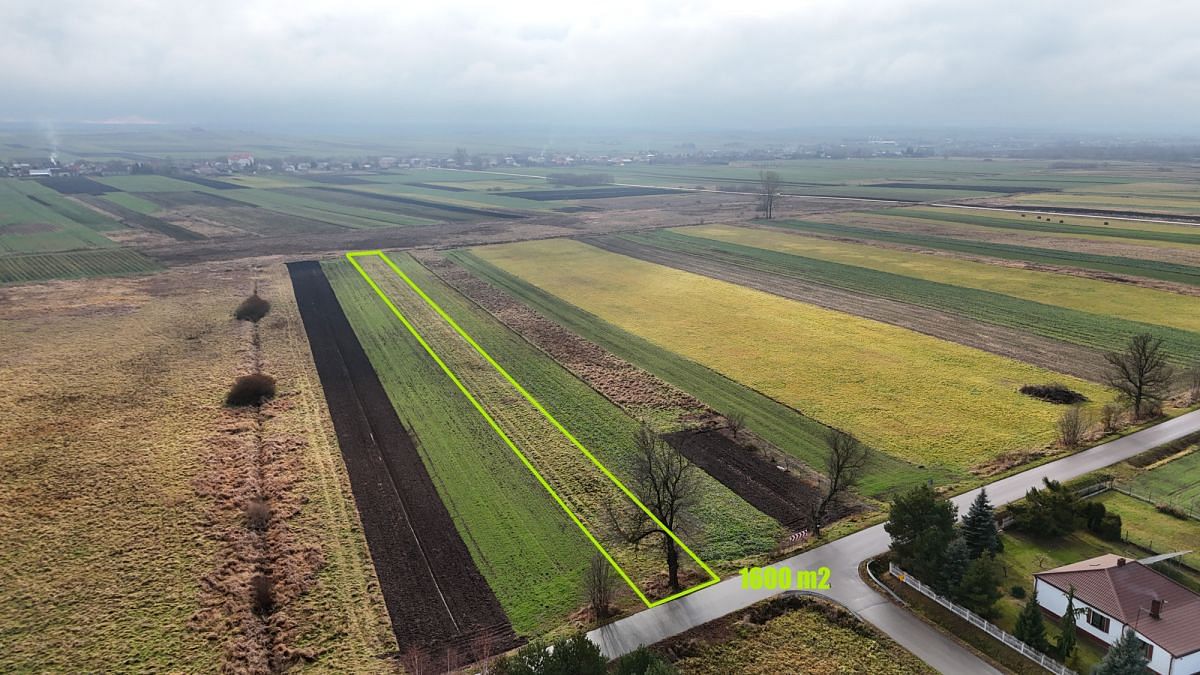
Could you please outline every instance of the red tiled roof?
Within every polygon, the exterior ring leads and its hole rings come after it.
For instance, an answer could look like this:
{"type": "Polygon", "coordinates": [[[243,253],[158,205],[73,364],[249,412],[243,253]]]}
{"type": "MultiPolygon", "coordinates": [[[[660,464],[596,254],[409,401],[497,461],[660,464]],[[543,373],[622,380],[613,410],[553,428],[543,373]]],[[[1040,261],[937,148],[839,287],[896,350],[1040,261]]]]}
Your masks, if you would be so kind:
{"type": "Polygon", "coordinates": [[[1127,625],[1134,626],[1137,631],[1177,658],[1200,650],[1200,595],[1134,560],[1129,560],[1113,554],[1106,555],[1034,574],[1037,578],[1065,592],[1074,586],[1076,597],[1081,601],[1127,625]],[[1162,608],[1158,620],[1150,616],[1151,600],[1162,600],[1162,608]]]}

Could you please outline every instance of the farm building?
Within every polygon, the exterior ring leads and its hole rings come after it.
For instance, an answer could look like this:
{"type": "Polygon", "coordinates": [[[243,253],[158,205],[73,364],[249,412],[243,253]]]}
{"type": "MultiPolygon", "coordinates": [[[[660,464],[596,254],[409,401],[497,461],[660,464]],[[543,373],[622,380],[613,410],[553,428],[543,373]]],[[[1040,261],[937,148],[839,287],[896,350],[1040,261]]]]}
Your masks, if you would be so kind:
{"type": "Polygon", "coordinates": [[[1127,628],[1132,629],[1145,646],[1150,670],[1166,675],[1188,675],[1200,672],[1200,596],[1139,562],[1112,553],[1034,574],[1039,605],[1057,619],[1065,613],[1068,592],[1074,587],[1077,608],[1081,610],[1077,623],[1080,632],[1107,645],[1116,641],[1127,628]]]}

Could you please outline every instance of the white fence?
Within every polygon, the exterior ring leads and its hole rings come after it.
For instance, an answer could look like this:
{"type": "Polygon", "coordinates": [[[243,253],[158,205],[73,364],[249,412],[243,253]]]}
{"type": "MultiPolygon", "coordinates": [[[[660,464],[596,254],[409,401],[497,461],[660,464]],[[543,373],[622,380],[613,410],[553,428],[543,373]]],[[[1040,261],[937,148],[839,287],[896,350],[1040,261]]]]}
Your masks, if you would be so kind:
{"type": "Polygon", "coordinates": [[[892,563],[889,563],[889,571],[894,577],[917,590],[968,622],[984,631],[1001,642],[1052,673],[1059,675],[1077,675],[1073,671],[1025,644],[1015,637],[967,609],[962,607],[943,597],[931,588],[892,563]]]}

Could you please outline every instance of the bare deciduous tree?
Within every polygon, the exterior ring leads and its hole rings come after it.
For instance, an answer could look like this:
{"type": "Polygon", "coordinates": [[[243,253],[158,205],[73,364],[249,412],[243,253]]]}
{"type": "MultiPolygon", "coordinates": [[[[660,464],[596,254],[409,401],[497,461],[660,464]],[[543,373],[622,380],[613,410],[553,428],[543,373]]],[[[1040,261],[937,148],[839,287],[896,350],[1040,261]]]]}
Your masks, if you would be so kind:
{"type": "Polygon", "coordinates": [[[724,416],[734,441],[738,440],[740,432],[744,427],[745,423],[745,417],[743,413],[739,412],[730,412],[724,416]]]}
{"type": "Polygon", "coordinates": [[[821,500],[810,507],[810,517],[814,536],[819,537],[824,520],[830,507],[836,502],[838,498],[856,484],[869,458],[869,449],[850,433],[836,429],[830,429],[825,438],[828,451],[825,461],[827,484],[821,500]]]}
{"type": "Polygon", "coordinates": [[[769,219],[773,218],[775,205],[780,196],[780,188],[781,180],[779,174],[774,171],[760,171],[760,181],[759,190],[761,210],[765,213],[765,218],[769,219]]]}
{"type": "Polygon", "coordinates": [[[1139,419],[1159,405],[1168,393],[1173,373],[1162,346],[1164,340],[1148,333],[1133,336],[1124,351],[1108,353],[1105,357],[1109,367],[1104,376],[1106,384],[1118,392],[1119,396],[1129,402],[1135,419],[1139,419]]]}
{"type": "Polygon", "coordinates": [[[1064,412],[1057,423],[1058,442],[1063,448],[1073,449],[1081,446],[1089,425],[1081,407],[1077,405],[1072,405],[1064,412]]]}
{"type": "Polygon", "coordinates": [[[632,469],[635,491],[658,522],[650,518],[640,508],[626,515],[618,515],[609,504],[609,514],[615,530],[629,543],[637,544],[653,535],[660,535],[667,565],[670,588],[677,593],[681,589],[679,579],[679,548],[675,540],[666,531],[678,532],[697,498],[695,466],[674,447],[664,441],[647,425],[643,424],[634,435],[636,454],[632,469]]]}
{"type": "Polygon", "coordinates": [[[593,558],[588,569],[585,573],[584,584],[589,601],[589,605],[596,620],[600,621],[608,616],[617,584],[616,576],[611,565],[605,557],[597,553],[593,558]]]}

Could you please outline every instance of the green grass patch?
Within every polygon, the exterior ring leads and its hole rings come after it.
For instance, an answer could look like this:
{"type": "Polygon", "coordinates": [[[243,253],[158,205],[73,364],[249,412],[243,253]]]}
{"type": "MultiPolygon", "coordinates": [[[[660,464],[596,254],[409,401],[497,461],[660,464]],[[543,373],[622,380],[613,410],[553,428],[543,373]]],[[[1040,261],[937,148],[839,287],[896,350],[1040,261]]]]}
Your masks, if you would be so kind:
{"type": "Polygon", "coordinates": [[[1152,499],[1168,501],[1186,506],[1200,513],[1200,450],[1193,449],[1190,453],[1177,459],[1172,460],[1140,474],[1128,484],[1129,489],[1137,493],[1146,495],[1152,499]]]}
{"type": "MultiPolygon", "coordinates": [[[[1108,491],[1094,498],[1103,503],[1109,511],[1119,514],[1128,540],[1157,553],[1168,553],[1188,550],[1192,552],[1181,557],[1181,561],[1195,569],[1200,569],[1200,525],[1200,521],[1192,519],[1181,519],[1159,511],[1152,505],[1115,491],[1108,491]]],[[[1195,585],[1200,589],[1200,578],[1195,585]]],[[[1174,466],[1173,462],[1164,466],[1174,466]]]]}
{"type": "Polygon", "coordinates": [[[139,213],[146,215],[150,215],[162,209],[156,203],[127,192],[112,192],[99,197],[105,200],[139,213]]]}
{"type": "Polygon", "coordinates": [[[66,279],[103,276],[117,276],[153,272],[164,268],[157,262],[131,249],[125,248],[102,249],[9,256],[0,257],[0,284],[33,282],[54,279],[66,279]]]}

